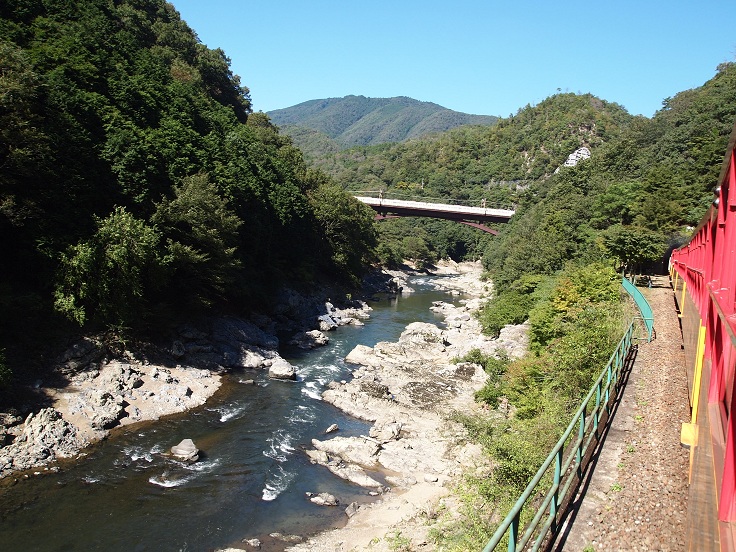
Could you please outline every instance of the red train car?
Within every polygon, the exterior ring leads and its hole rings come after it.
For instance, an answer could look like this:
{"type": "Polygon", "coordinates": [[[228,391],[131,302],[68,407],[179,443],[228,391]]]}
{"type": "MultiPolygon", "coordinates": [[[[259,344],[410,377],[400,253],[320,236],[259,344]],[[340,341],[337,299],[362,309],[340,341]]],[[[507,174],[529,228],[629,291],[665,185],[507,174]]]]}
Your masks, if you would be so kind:
{"type": "Polygon", "coordinates": [[[690,448],[690,487],[688,507],[688,547],[692,550],[736,550],[736,396],[734,392],[736,363],[736,129],[735,125],[719,178],[712,205],[688,244],[673,252],[670,261],[670,272],[681,319],[687,364],[692,419],[683,425],[681,442],[690,448]]]}

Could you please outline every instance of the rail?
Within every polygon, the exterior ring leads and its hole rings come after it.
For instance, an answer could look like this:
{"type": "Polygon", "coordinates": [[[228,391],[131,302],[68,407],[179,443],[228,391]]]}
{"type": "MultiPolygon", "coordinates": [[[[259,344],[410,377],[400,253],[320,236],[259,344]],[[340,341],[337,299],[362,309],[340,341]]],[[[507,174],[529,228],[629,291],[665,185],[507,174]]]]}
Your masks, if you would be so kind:
{"type": "MultiPolygon", "coordinates": [[[[515,504],[501,523],[482,552],[494,551],[504,538],[508,537],[508,551],[527,550],[538,551],[552,535],[557,533],[561,519],[567,506],[573,499],[580,483],[589,466],[592,456],[609,421],[623,386],[622,374],[628,369],[635,356],[633,345],[637,324],[634,319],[628,326],[606,366],[599,375],[557,443],[515,504]],[[536,505],[536,509],[520,537],[522,514],[525,509],[536,505]]],[[[636,303],[645,322],[649,319],[653,328],[652,309],[642,295],[636,303]]],[[[625,277],[621,284],[627,289],[625,277]]]]}

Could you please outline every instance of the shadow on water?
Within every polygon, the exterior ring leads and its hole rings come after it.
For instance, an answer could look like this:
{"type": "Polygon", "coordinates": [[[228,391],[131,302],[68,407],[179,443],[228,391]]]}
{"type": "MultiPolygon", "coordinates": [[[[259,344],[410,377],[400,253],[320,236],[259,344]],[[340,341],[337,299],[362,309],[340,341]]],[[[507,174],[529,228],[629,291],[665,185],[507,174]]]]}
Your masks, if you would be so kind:
{"type": "Polygon", "coordinates": [[[406,325],[414,321],[438,321],[428,307],[436,300],[452,301],[447,294],[420,285],[417,293],[374,303],[372,316],[363,327],[344,327],[330,333],[330,344],[310,352],[284,350],[283,356],[297,367],[298,382],[270,381],[264,372],[235,372],[225,377],[222,387],[206,405],[185,413],[115,431],[108,439],[89,448],[81,459],[59,464],[60,472],[44,471],[12,486],[12,478],[0,485],[0,541],[4,550],[51,552],[71,550],[97,550],[114,551],[211,550],[228,546],[242,546],[241,539],[260,538],[263,550],[281,550],[287,545],[267,535],[274,533],[305,535],[345,523],[344,507],[352,501],[365,502],[372,500],[366,490],[336,478],[323,467],[311,464],[302,450],[332,423],[338,423],[341,436],[368,434],[369,424],[351,418],[319,398],[329,381],[350,378],[351,370],[341,359],[358,344],[372,346],[379,341],[395,341],[406,325]],[[166,452],[183,438],[191,438],[204,453],[199,461],[190,465],[173,460],[166,452]],[[340,499],[340,508],[319,507],[309,502],[305,492],[329,492],[340,499]],[[253,378],[255,386],[242,383],[253,378]]]}

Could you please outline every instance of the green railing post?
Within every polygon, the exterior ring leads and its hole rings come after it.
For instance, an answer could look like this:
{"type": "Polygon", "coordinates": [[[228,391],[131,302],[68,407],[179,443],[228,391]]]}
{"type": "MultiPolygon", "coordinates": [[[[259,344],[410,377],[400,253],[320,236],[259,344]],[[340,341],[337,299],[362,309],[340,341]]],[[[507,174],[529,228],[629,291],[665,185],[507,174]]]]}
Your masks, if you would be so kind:
{"type": "Polygon", "coordinates": [[[594,414],[594,427],[596,435],[596,438],[599,438],[598,432],[598,428],[601,412],[600,406],[601,402],[601,383],[599,380],[596,386],[596,398],[594,414]]]}
{"type": "MultiPolygon", "coordinates": [[[[606,427],[611,422],[612,407],[611,400],[615,401],[618,396],[617,389],[623,380],[622,376],[634,339],[635,323],[633,320],[619,342],[615,351],[582,402],[555,446],[487,543],[482,552],[491,552],[497,547],[506,535],[508,535],[508,552],[515,552],[520,549],[538,550],[548,533],[558,531],[557,518],[561,504],[578,489],[585,467],[584,461],[590,442],[586,443],[586,420],[587,410],[595,397],[595,407],[590,413],[593,417],[587,436],[591,442],[593,438],[590,432],[594,430],[596,441],[600,440],[600,426],[606,427]],[[531,501],[544,496],[528,526],[524,528],[523,536],[519,537],[521,512],[531,501]],[[553,486],[541,492],[538,487],[551,466],[555,462],[553,486]],[[562,486],[563,473],[570,471],[575,460],[577,477],[568,477],[562,486]],[[571,441],[578,423],[578,438],[576,444],[571,441]],[[607,416],[602,425],[604,405],[607,416]],[[541,523],[548,509],[549,511],[546,521],[541,523]],[[611,397],[611,389],[613,384],[617,385],[611,397]],[[529,545],[533,538],[535,545],[529,545]]],[[[650,329],[654,320],[648,317],[650,329]]]]}
{"type": "Polygon", "coordinates": [[[580,414],[580,419],[578,437],[580,441],[578,445],[576,454],[577,468],[577,473],[579,478],[582,478],[582,468],[583,450],[585,430],[585,410],[583,409],[580,414]]]}
{"type": "Polygon", "coordinates": [[[561,480],[563,457],[563,450],[562,448],[558,450],[555,461],[555,467],[553,483],[555,491],[550,504],[550,514],[552,521],[551,530],[556,533],[557,529],[557,517],[559,502],[559,488],[561,480]]]}
{"type": "Polygon", "coordinates": [[[519,524],[521,512],[521,509],[519,509],[513,519],[511,523],[509,533],[509,537],[508,552],[516,552],[517,548],[518,538],[519,524]]]}

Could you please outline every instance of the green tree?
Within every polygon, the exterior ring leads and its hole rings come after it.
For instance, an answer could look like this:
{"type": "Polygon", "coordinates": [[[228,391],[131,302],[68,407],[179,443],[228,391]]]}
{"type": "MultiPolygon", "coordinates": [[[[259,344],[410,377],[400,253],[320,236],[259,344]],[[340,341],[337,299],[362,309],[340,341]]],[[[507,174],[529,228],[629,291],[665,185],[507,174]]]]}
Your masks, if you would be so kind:
{"type": "Polygon", "coordinates": [[[409,260],[413,261],[414,265],[417,270],[423,270],[435,262],[436,258],[426,241],[420,235],[411,235],[403,238],[402,243],[402,248],[403,256],[409,260]]]}
{"type": "Polygon", "coordinates": [[[310,200],[318,226],[322,234],[322,244],[332,262],[342,274],[354,280],[363,272],[365,263],[372,261],[376,244],[376,233],[373,223],[374,214],[371,208],[360,202],[335,185],[323,184],[310,193],[310,200]]]}
{"type": "Polygon", "coordinates": [[[238,230],[242,222],[230,209],[214,185],[210,183],[207,175],[201,174],[185,178],[180,186],[174,186],[174,199],[163,199],[151,220],[161,229],[169,255],[169,279],[168,292],[176,301],[209,306],[216,300],[222,301],[230,294],[235,294],[234,285],[240,265],[236,253],[239,237],[238,230]]]}
{"type": "Polygon", "coordinates": [[[631,226],[616,225],[607,229],[603,234],[603,245],[608,253],[619,261],[619,267],[623,269],[625,273],[630,273],[641,267],[644,263],[656,261],[662,258],[666,250],[667,244],[663,236],[657,232],[643,228],[631,226]]]}
{"type": "Polygon", "coordinates": [[[160,284],[163,266],[160,254],[160,234],[143,221],[135,218],[122,207],[117,207],[109,217],[97,220],[97,231],[92,238],[73,246],[62,256],[59,276],[55,294],[57,309],[80,324],[90,321],[126,328],[140,325],[140,321],[149,314],[149,292],[160,284]]]}

